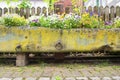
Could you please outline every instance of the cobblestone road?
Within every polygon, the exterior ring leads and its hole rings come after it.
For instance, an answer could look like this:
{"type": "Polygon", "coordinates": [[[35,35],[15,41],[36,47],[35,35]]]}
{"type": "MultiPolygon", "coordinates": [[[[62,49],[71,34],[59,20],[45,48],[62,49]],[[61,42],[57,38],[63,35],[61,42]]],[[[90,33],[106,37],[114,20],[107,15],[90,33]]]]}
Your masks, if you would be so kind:
{"type": "Polygon", "coordinates": [[[104,66],[106,65],[100,66],[102,65],[97,66],[93,65],[89,65],[73,64],[47,64],[43,63],[39,65],[32,65],[24,67],[18,67],[6,65],[4,66],[5,65],[0,66],[0,80],[120,80],[120,66],[118,65],[108,65],[104,66]]]}

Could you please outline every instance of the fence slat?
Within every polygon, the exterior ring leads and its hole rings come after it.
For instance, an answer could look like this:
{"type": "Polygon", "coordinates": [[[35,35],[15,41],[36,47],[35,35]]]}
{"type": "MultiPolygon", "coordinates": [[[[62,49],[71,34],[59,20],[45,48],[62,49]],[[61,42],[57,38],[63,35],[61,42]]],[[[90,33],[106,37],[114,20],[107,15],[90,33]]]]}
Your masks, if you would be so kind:
{"type": "Polygon", "coordinates": [[[111,6],[110,11],[110,20],[113,21],[114,21],[115,16],[114,11],[115,13],[114,9],[115,11],[114,6],[111,6]]]}
{"type": "Polygon", "coordinates": [[[120,17],[120,7],[118,5],[116,8],[116,18],[117,16],[120,17]]]}
{"type": "Polygon", "coordinates": [[[25,18],[29,18],[30,16],[30,8],[26,8],[25,11],[26,9],[25,18]]]}
{"type": "Polygon", "coordinates": [[[42,15],[43,13],[46,17],[47,16],[46,12],[47,14],[47,8],[43,7],[42,11],[42,15]]]}
{"type": "Polygon", "coordinates": [[[37,15],[39,16],[41,12],[41,8],[39,6],[37,9],[37,15]]]}
{"type": "Polygon", "coordinates": [[[24,8],[20,8],[20,16],[24,16],[24,8]]]}
{"type": "Polygon", "coordinates": [[[35,8],[33,6],[31,9],[31,16],[34,15],[35,15],[35,8]]]}
{"type": "Polygon", "coordinates": [[[94,13],[97,14],[98,14],[98,7],[96,5],[94,8],[94,13]]]}
{"type": "Polygon", "coordinates": [[[91,13],[92,11],[92,7],[90,5],[88,8],[88,12],[91,13]]]}
{"type": "Polygon", "coordinates": [[[105,8],[105,21],[109,21],[109,7],[107,5],[105,8]]]}
{"type": "Polygon", "coordinates": [[[2,16],[2,11],[3,11],[1,7],[0,9],[0,16],[2,16]]]}
{"type": "Polygon", "coordinates": [[[86,7],[83,7],[82,12],[83,14],[86,10],[86,7]]]}
{"type": "Polygon", "coordinates": [[[15,13],[18,14],[20,13],[18,12],[20,12],[18,8],[16,7],[15,9],[15,13]]]}
{"type": "Polygon", "coordinates": [[[5,15],[8,11],[8,9],[6,8],[4,8],[4,13],[5,15]]]}

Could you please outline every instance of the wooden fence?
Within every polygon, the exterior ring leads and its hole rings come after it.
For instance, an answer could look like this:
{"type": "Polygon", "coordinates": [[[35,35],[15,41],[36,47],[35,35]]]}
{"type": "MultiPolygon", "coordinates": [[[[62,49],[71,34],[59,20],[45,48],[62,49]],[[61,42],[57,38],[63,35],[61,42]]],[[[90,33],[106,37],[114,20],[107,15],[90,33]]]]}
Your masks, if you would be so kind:
{"type": "MultiPolygon", "coordinates": [[[[91,13],[91,12],[94,13],[98,14],[99,12],[99,14],[102,18],[104,21],[113,21],[115,17],[116,19],[117,16],[120,17],[120,6],[114,7],[115,6],[108,7],[107,5],[104,9],[101,5],[101,7],[95,7],[97,6],[93,7],[90,6],[90,7],[87,8],[89,9],[83,8],[83,12],[87,11],[86,10],[91,13]]],[[[5,9],[0,8],[0,16],[4,15],[2,14],[11,13],[16,13],[20,15],[21,16],[25,16],[27,18],[33,15],[37,15],[40,16],[38,15],[43,14],[47,16],[49,14],[49,10],[46,8],[42,8],[42,9],[39,7],[35,8],[33,7],[31,8],[23,9],[22,7],[21,9],[15,8],[14,9],[12,8],[7,9],[9,8],[3,8],[5,9]]]]}

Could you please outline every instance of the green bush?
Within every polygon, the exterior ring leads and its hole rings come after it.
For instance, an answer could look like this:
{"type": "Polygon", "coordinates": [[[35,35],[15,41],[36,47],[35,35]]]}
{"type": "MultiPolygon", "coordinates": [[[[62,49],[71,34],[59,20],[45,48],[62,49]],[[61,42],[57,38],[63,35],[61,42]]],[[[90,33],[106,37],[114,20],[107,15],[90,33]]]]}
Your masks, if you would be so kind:
{"type": "Polygon", "coordinates": [[[16,14],[8,14],[3,17],[5,27],[6,26],[10,26],[8,27],[13,26],[26,26],[27,24],[27,20],[23,17],[21,17],[16,14]]]}
{"type": "Polygon", "coordinates": [[[120,17],[118,17],[116,18],[114,23],[116,28],[120,28],[120,17]]]}

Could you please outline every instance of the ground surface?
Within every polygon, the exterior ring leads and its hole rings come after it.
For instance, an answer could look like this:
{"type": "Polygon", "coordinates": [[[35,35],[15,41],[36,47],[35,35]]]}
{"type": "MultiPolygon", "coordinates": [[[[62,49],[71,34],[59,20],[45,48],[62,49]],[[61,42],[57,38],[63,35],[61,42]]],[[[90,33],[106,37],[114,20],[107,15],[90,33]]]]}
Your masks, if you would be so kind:
{"type": "MultiPolygon", "coordinates": [[[[47,64],[42,62],[39,64],[34,64],[24,67],[16,67],[12,65],[2,65],[1,63],[0,68],[0,80],[88,80],[86,79],[81,79],[79,78],[83,78],[81,77],[86,78],[86,77],[90,79],[90,78],[95,77],[102,78],[106,77],[111,79],[107,79],[110,80],[115,80],[117,79],[112,79],[117,77],[119,78],[118,80],[120,80],[120,65],[118,64],[110,64],[103,62],[105,63],[98,63],[97,65],[93,64],[74,64],[76,63],[66,64],[63,63],[59,64],[52,64],[54,63],[47,64]]],[[[96,79],[94,80],[98,80],[100,79],[96,79]]]]}

